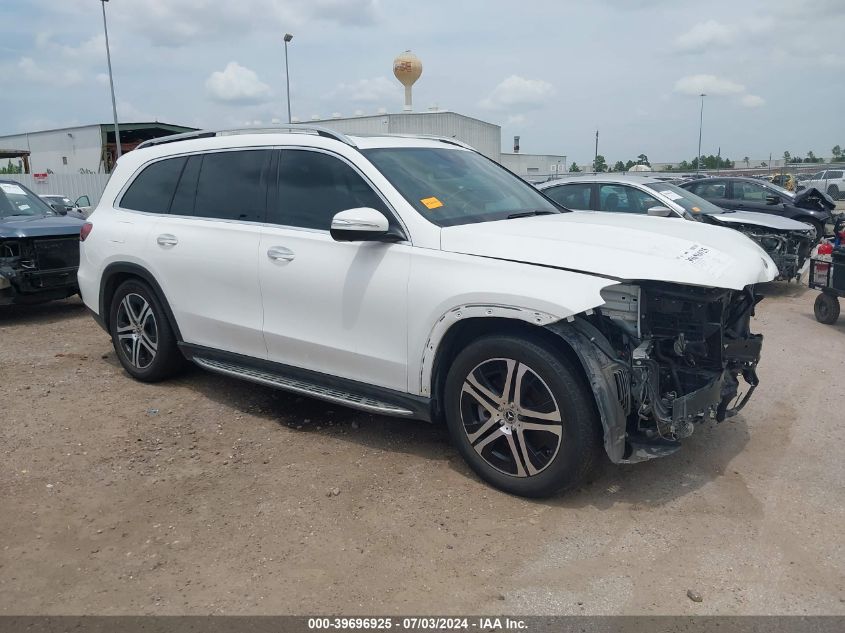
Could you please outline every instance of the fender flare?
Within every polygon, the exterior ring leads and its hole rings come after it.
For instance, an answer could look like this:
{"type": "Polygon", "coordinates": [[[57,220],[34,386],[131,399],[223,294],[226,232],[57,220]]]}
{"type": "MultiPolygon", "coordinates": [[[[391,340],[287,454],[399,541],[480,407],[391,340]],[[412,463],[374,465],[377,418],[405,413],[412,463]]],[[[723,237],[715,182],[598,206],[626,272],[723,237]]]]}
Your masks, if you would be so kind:
{"type": "Polygon", "coordinates": [[[603,429],[605,451],[613,463],[624,462],[626,450],[627,418],[631,408],[630,369],[619,360],[611,345],[599,330],[583,319],[576,318],[560,321],[547,325],[546,329],[561,338],[573,351],[580,361],[593,393],[603,429]]]}
{"type": "Polygon", "coordinates": [[[137,264],[126,262],[114,262],[105,268],[101,277],[99,303],[99,313],[106,330],[108,331],[110,306],[106,304],[106,290],[112,277],[119,274],[127,274],[141,279],[150,286],[163,308],[176,337],[178,342],[183,341],[178,324],[164,293],[160,285],[152,274],[145,268],[137,264]]]}

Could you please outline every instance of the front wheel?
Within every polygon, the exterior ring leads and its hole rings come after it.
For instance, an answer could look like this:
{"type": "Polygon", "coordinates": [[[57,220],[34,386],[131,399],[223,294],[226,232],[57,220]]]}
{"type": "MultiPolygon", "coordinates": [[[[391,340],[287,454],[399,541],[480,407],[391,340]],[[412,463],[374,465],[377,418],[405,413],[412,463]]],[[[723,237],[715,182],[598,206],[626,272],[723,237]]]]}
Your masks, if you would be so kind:
{"type": "Polygon", "coordinates": [[[814,311],[815,317],[820,323],[827,324],[834,324],[838,319],[840,312],[840,306],[837,297],[822,291],[817,297],[814,304],[814,311]]]}
{"type": "Polygon", "coordinates": [[[508,336],[488,336],[473,342],[458,354],[447,376],[445,387],[445,406],[447,422],[452,439],[461,454],[475,472],[488,483],[507,492],[528,497],[542,497],[583,483],[600,461],[602,453],[601,429],[588,387],[578,373],[565,361],[531,339],[508,336]]]}

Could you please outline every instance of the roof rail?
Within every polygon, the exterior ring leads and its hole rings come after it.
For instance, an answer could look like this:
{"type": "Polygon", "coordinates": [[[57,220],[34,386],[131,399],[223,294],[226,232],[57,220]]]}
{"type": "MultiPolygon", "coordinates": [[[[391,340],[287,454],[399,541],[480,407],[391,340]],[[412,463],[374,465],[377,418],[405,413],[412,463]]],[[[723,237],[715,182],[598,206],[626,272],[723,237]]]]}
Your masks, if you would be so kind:
{"type": "Polygon", "coordinates": [[[177,134],[150,139],[139,144],[136,149],[185,140],[231,135],[273,133],[298,133],[313,134],[340,141],[352,147],[356,147],[353,141],[345,135],[334,130],[325,127],[312,125],[289,124],[285,125],[266,127],[221,129],[217,130],[198,130],[191,132],[177,134]]]}
{"type": "Polygon", "coordinates": [[[391,133],[386,133],[382,134],[368,134],[370,135],[360,134],[355,136],[379,136],[405,138],[414,139],[418,138],[438,141],[458,146],[475,152],[479,152],[476,148],[464,142],[452,137],[446,137],[437,135],[417,134],[391,133]]]}

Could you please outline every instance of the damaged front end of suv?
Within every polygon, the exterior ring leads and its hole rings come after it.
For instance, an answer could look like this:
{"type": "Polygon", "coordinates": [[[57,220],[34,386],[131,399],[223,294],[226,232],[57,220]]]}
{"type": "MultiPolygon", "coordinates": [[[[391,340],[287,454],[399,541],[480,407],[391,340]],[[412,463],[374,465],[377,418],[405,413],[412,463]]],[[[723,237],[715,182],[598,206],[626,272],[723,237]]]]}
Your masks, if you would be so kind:
{"type": "Polygon", "coordinates": [[[750,331],[750,319],[760,298],[750,285],[741,290],[690,286],[664,282],[647,281],[612,285],[601,290],[605,303],[589,313],[551,328],[572,343],[581,336],[601,351],[584,365],[594,387],[601,385],[615,392],[609,397],[596,399],[605,429],[605,446],[612,462],[631,463],[671,454],[680,447],[680,441],[694,433],[696,424],[710,420],[720,422],[736,414],[745,406],[758,383],[756,369],[760,356],[763,336],[750,331]]]}

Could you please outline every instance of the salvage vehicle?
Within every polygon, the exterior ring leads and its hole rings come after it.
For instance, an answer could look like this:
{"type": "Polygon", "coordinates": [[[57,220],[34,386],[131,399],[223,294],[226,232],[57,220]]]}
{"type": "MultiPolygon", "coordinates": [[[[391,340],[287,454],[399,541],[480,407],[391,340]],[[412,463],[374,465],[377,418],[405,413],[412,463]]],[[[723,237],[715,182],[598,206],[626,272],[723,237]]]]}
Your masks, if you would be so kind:
{"type": "Polygon", "coordinates": [[[78,293],[76,274],[79,262],[79,233],[84,223],[81,219],[58,214],[37,195],[18,182],[0,179],[0,305],[19,303],[35,303],[66,298],[78,293]]]}
{"type": "Polygon", "coordinates": [[[680,186],[724,209],[782,216],[812,225],[816,229],[816,238],[821,239],[826,233],[826,224],[833,222],[831,213],[835,208],[835,202],[827,195],[814,187],[809,187],[797,193],[793,193],[774,184],[748,177],[718,177],[700,181],[679,184],[680,186]]]}
{"type": "Polygon", "coordinates": [[[558,203],[572,210],[577,210],[649,215],[661,217],[680,218],[732,228],[743,233],[762,247],[774,261],[778,271],[778,279],[797,279],[816,241],[815,231],[811,225],[786,218],[768,214],[724,210],[678,185],[660,181],[650,177],[600,174],[574,177],[542,184],[537,187],[558,203]]]}
{"type": "Polygon", "coordinates": [[[122,157],[81,234],[80,294],[96,320],[110,335],[118,358],[129,376],[152,383],[174,375],[187,359],[205,369],[377,414],[445,422],[461,455],[482,479],[510,493],[539,497],[580,484],[606,453],[612,463],[635,462],[673,453],[701,421],[726,419],[741,409],[755,388],[763,336],[751,332],[751,316],[760,298],[753,286],[774,279],[777,267],[760,247],[736,231],[694,222],[669,222],[661,218],[570,213],[501,166],[455,139],[396,137],[349,137],[325,128],[296,124],[267,130],[202,131],[147,141],[122,157]]]}

